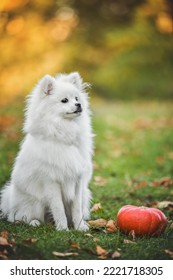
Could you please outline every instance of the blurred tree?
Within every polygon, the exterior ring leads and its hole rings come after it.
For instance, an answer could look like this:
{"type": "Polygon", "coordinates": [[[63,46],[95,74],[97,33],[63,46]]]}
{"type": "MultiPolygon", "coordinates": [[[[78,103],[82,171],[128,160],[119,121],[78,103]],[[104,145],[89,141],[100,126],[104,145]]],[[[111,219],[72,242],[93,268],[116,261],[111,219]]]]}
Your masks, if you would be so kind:
{"type": "Polygon", "coordinates": [[[63,0],[0,0],[0,39],[1,67],[0,85],[2,93],[1,97],[3,102],[9,96],[15,95],[30,90],[32,84],[39,78],[46,73],[54,74],[58,71],[80,71],[83,76],[97,86],[98,92],[108,97],[119,97],[128,98],[147,95],[158,96],[172,96],[173,58],[172,54],[173,36],[173,0],[63,0]]]}
{"type": "Polygon", "coordinates": [[[167,2],[168,8],[168,12],[171,16],[171,17],[173,21],[173,0],[166,0],[167,2]]]}
{"type": "Polygon", "coordinates": [[[134,12],[135,8],[141,4],[145,2],[145,0],[127,0],[129,1],[123,0],[86,0],[66,0],[64,1],[57,1],[58,8],[61,9],[66,6],[70,7],[74,9],[80,20],[80,26],[78,32],[85,36],[85,39],[88,40],[92,44],[96,43],[101,41],[103,36],[105,32],[113,27],[117,26],[126,25],[133,20],[134,12]]]}

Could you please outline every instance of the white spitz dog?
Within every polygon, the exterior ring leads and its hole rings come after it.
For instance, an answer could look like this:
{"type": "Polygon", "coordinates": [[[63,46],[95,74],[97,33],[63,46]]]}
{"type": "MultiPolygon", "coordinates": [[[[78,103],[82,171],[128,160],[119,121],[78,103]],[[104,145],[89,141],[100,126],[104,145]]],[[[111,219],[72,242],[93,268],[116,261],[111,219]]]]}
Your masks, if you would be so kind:
{"type": "Polygon", "coordinates": [[[57,230],[67,230],[69,226],[73,226],[76,230],[87,230],[88,228],[86,221],[89,217],[91,196],[88,187],[92,174],[92,169],[93,137],[90,118],[90,113],[87,94],[85,90],[87,84],[83,82],[80,76],[76,71],[67,75],[61,74],[55,77],[47,75],[41,79],[29,97],[28,96],[24,127],[25,138],[21,145],[20,150],[16,158],[10,182],[4,186],[1,192],[1,211],[8,221],[12,222],[17,221],[23,221],[31,225],[38,225],[45,222],[45,214],[49,212],[52,216],[57,230]]]}

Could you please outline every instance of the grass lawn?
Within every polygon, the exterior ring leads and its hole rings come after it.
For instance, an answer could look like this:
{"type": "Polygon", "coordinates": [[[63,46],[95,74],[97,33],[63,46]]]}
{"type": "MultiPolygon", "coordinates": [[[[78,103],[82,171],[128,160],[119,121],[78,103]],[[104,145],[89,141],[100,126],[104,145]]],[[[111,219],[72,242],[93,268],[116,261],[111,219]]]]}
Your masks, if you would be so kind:
{"type": "MultiPolygon", "coordinates": [[[[0,219],[0,235],[8,240],[9,244],[2,245],[2,237],[0,244],[0,258],[17,259],[97,259],[102,258],[111,259],[113,253],[117,250],[116,258],[125,260],[132,259],[173,259],[173,213],[173,188],[171,179],[173,174],[173,103],[155,102],[113,102],[109,103],[99,99],[94,99],[92,104],[93,110],[93,125],[96,136],[95,141],[94,170],[93,179],[90,186],[93,194],[93,204],[101,203],[101,209],[91,213],[91,220],[102,218],[107,220],[114,219],[121,206],[128,204],[161,208],[168,218],[168,225],[164,234],[158,237],[147,237],[137,238],[122,234],[118,230],[114,233],[108,232],[105,227],[91,227],[88,232],[79,232],[74,230],[57,232],[52,224],[42,225],[36,228],[20,223],[12,224],[0,219]],[[107,252],[99,255],[98,245],[107,252]],[[65,255],[60,256],[54,251],[65,255]]],[[[2,132],[0,138],[0,187],[9,179],[13,161],[18,150],[22,135],[20,131],[22,126],[24,101],[20,98],[15,102],[0,109],[0,127],[2,132]]]]}

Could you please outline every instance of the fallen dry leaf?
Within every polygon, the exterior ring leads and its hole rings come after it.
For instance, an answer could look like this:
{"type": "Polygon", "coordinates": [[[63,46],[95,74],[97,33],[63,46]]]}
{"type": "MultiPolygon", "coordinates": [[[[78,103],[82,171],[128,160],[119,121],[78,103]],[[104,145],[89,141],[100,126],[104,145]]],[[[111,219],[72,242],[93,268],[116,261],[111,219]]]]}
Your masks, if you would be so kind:
{"type": "Polygon", "coordinates": [[[93,240],[95,242],[97,242],[101,240],[97,237],[94,237],[93,240]]]}
{"type": "Polygon", "coordinates": [[[116,222],[113,220],[109,220],[106,225],[106,230],[109,232],[116,232],[118,230],[117,227],[116,222]]]}
{"type": "Polygon", "coordinates": [[[135,120],[134,124],[134,128],[137,129],[147,129],[152,127],[152,120],[148,118],[139,118],[135,120]]]}
{"type": "Polygon", "coordinates": [[[165,186],[166,187],[173,185],[173,180],[169,177],[164,177],[160,179],[160,184],[165,186]]]}
{"type": "Polygon", "coordinates": [[[173,152],[169,152],[168,154],[168,158],[171,159],[173,159],[173,152]]]}
{"type": "Polygon", "coordinates": [[[8,253],[9,253],[7,249],[4,249],[2,253],[6,255],[8,255],[8,253]]]}
{"type": "Polygon", "coordinates": [[[7,255],[2,253],[1,251],[0,253],[0,259],[8,260],[6,259],[8,259],[7,255]]]}
{"type": "Polygon", "coordinates": [[[163,186],[167,188],[171,186],[173,186],[173,179],[172,179],[169,177],[163,177],[158,180],[154,180],[151,185],[155,187],[163,186]]]}
{"type": "Polygon", "coordinates": [[[111,256],[114,260],[114,258],[119,258],[121,256],[120,252],[118,252],[117,250],[115,251],[114,252],[111,256]]]}
{"type": "Polygon", "coordinates": [[[13,237],[10,241],[10,244],[13,245],[15,244],[15,239],[13,237]]]}
{"type": "Polygon", "coordinates": [[[84,234],[84,236],[91,237],[93,237],[93,235],[89,233],[85,233],[87,234],[84,234]]]}
{"type": "Polygon", "coordinates": [[[99,245],[96,245],[96,252],[99,257],[99,258],[104,259],[107,257],[108,253],[108,251],[104,249],[99,245]]]}
{"type": "Polygon", "coordinates": [[[16,118],[12,116],[6,115],[2,115],[4,116],[0,116],[0,131],[3,131],[1,132],[8,130],[6,129],[10,129],[8,128],[13,125],[16,120],[16,118]]]}
{"type": "Polygon", "coordinates": [[[157,157],[156,158],[156,162],[161,165],[165,164],[164,163],[164,159],[165,160],[164,156],[159,156],[157,157]]]}
{"type": "Polygon", "coordinates": [[[80,246],[78,244],[74,243],[70,243],[70,247],[73,248],[80,249],[80,246]]]}
{"type": "Polygon", "coordinates": [[[107,179],[106,179],[101,176],[95,176],[94,179],[94,184],[98,186],[105,186],[107,183],[107,179]]]}
{"type": "Polygon", "coordinates": [[[93,164],[94,170],[96,170],[100,168],[99,164],[98,163],[94,161],[93,164]]]}
{"type": "Polygon", "coordinates": [[[91,226],[99,227],[103,227],[106,226],[107,222],[105,219],[99,218],[101,219],[92,220],[88,221],[88,224],[91,226]]]}
{"type": "Polygon", "coordinates": [[[168,249],[167,250],[166,248],[165,253],[169,254],[170,257],[173,258],[173,252],[168,249]]]}
{"type": "Polygon", "coordinates": [[[129,234],[133,239],[134,242],[136,238],[135,231],[133,230],[129,232],[129,234]]]}
{"type": "Polygon", "coordinates": [[[173,206],[173,202],[171,201],[160,201],[162,202],[158,202],[155,204],[155,208],[156,207],[161,209],[168,208],[170,207],[172,210],[173,206]]]}
{"type": "Polygon", "coordinates": [[[123,242],[125,244],[136,244],[136,242],[126,239],[124,239],[123,242]]]}
{"type": "Polygon", "coordinates": [[[26,245],[31,245],[39,241],[37,240],[39,239],[32,238],[28,238],[30,239],[23,240],[23,243],[26,245]]]}
{"type": "Polygon", "coordinates": [[[91,207],[91,212],[96,212],[102,209],[101,203],[98,203],[94,204],[92,208],[91,207]]]}
{"type": "Polygon", "coordinates": [[[0,235],[2,237],[6,239],[8,239],[8,236],[9,234],[7,230],[5,230],[1,232],[0,235]]]}
{"type": "Polygon", "coordinates": [[[54,251],[51,253],[55,256],[60,257],[76,256],[80,255],[79,254],[74,252],[69,252],[63,253],[55,251],[54,251]]]}
{"type": "Polygon", "coordinates": [[[134,188],[135,189],[140,189],[146,187],[148,185],[147,181],[141,181],[143,182],[135,183],[134,188]]]}
{"type": "Polygon", "coordinates": [[[6,238],[2,237],[0,237],[0,245],[1,245],[5,246],[10,245],[6,238]]]}
{"type": "Polygon", "coordinates": [[[6,231],[1,232],[0,241],[0,259],[4,259],[4,260],[8,259],[8,254],[13,252],[13,246],[14,244],[11,240],[9,243],[7,239],[8,235],[8,231],[4,230],[6,231]]]}
{"type": "Polygon", "coordinates": [[[154,127],[156,128],[171,127],[172,127],[173,123],[172,119],[167,118],[163,117],[162,117],[155,119],[148,118],[144,117],[146,118],[139,118],[134,121],[134,129],[150,129],[154,127]]]}
{"type": "Polygon", "coordinates": [[[172,230],[173,228],[173,222],[171,222],[170,227],[172,230]]]}

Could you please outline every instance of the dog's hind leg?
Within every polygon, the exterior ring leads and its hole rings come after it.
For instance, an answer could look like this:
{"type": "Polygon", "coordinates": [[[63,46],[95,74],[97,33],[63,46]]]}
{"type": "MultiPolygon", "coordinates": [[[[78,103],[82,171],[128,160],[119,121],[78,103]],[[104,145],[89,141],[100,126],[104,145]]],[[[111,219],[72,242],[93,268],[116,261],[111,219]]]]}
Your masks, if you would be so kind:
{"type": "Polygon", "coordinates": [[[1,197],[1,210],[2,212],[9,222],[13,222],[20,221],[30,224],[33,220],[37,220],[41,222],[44,222],[44,208],[41,202],[36,198],[31,195],[21,191],[13,185],[8,185],[2,190],[1,197]]]}

